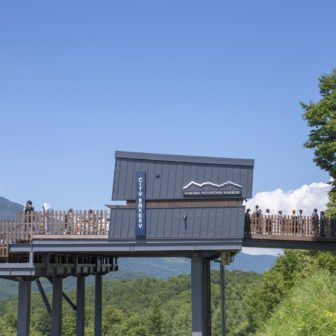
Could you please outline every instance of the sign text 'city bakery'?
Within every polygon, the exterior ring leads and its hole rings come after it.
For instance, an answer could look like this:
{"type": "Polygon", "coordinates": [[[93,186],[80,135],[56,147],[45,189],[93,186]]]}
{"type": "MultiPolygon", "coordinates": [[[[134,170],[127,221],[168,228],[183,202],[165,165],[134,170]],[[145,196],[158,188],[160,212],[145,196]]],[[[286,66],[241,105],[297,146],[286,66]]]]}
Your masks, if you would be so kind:
{"type": "Polygon", "coordinates": [[[142,171],[137,171],[136,174],[136,191],[135,189],[136,195],[135,194],[136,204],[136,211],[135,222],[136,226],[135,230],[136,236],[140,236],[142,237],[146,236],[146,172],[142,171]]]}

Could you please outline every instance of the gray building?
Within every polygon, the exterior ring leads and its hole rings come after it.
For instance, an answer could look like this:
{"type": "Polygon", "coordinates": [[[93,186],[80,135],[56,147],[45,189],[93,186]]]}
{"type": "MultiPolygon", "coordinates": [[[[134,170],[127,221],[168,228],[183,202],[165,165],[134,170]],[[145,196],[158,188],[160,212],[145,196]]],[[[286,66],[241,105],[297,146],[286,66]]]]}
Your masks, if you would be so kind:
{"type": "Polygon", "coordinates": [[[252,197],[252,189],[254,160],[154,154],[123,152],[116,152],[115,167],[112,200],[117,201],[126,201],[126,205],[111,207],[111,219],[109,231],[109,241],[131,241],[142,244],[144,243],[165,242],[175,249],[190,250],[190,243],[195,249],[206,250],[240,249],[244,234],[244,210],[243,199],[252,197]],[[137,173],[142,175],[142,194],[140,214],[137,184],[137,173]],[[137,222],[141,216],[142,234],[136,234],[137,222]]]}

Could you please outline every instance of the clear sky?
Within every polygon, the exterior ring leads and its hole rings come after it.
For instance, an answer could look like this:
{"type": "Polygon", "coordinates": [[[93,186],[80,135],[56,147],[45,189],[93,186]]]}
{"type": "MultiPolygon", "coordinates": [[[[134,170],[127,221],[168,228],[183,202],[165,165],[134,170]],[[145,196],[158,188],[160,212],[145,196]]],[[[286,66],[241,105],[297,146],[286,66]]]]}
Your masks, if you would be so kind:
{"type": "Polygon", "coordinates": [[[51,203],[55,209],[100,209],[111,200],[115,150],[225,157],[255,158],[254,193],[279,188],[287,191],[314,182],[327,182],[329,176],[314,165],[312,151],[302,148],[309,131],[303,118],[299,101],[319,100],[318,77],[336,67],[336,1],[190,1],[173,0],[167,1],[14,1],[0,1],[0,106],[1,136],[0,195],[20,203],[30,198],[38,209],[43,202],[51,203]]]}

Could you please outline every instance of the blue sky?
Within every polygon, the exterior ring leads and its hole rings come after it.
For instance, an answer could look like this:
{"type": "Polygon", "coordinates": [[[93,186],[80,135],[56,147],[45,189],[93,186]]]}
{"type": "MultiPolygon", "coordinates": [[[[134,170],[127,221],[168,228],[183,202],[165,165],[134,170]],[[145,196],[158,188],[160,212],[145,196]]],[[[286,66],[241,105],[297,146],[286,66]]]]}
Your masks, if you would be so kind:
{"type": "Polygon", "coordinates": [[[20,203],[31,198],[38,209],[43,202],[51,203],[55,209],[101,209],[111,198],[115,150],[208,156],[255,158],[254,193],[279,188],[286,190],[295,189],[305,184],[328,181],[328,175],[313,164],[313,152],[302,147],[309,131],[301,116],[303,112],[298,102],[319,99],[318,77],[336,66],[335,19],[336,1],[157,1],[37,1],[31,2],[9,1],[0,3],[0,100],[1,136],[0,195],[20,203]]]}

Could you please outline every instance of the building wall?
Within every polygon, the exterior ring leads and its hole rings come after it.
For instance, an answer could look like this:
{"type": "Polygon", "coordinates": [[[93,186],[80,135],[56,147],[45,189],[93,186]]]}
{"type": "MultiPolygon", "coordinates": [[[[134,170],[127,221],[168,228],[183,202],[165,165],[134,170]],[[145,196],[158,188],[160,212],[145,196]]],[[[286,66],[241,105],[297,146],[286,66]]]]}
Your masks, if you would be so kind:
{"type": "MultiPolygon", "coordinates": [[[[193,239],[197,240],[208,239],[221,240],[219,239],[235,238],[242,239],[244,234],[244,206],[233,206],[231,207],[209,207],[195,208],[191,207],[179,208],[147,208],[146,213],[146,239],[163,239],[167,240],[184,239],[193,239]],[[184,218],[186,214],[186,221],[184,218]]],[[[109,231],[109,240],[136,240],[135,231],[135,208],[115,208],[111,210],[111,219],[109,231]]]]}

